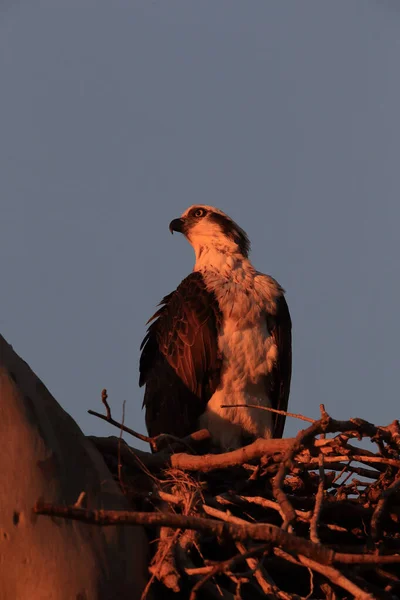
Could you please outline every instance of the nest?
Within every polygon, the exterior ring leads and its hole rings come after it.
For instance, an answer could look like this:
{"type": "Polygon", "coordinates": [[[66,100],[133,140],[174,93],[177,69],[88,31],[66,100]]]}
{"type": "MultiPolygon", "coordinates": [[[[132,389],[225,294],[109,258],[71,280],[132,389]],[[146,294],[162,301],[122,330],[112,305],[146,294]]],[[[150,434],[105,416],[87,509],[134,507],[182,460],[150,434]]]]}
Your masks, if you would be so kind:
{"type": "Polygon", "coordinates": [[[153,593],[155,598],[239,600],[265,598],[400,598],[400,428],[397,420],[385,427],[376,426],[362,419],[339,421],[331,418],[321,405],[321,418],[311,424],[293,439],[271,440],[261,439],[239,450],[222,454],[210,452],[209,434],[204,429],[181,441],[162,436],[152,441],[153,453],[133,449],[120,438],[91,438],[102,453],[115,478],[132,505],[132,513],[104,512],[100,513],[75,507],[36,506],[36,512],[81,519],[93,523],[132,523],[145,525],[151,538],[152,558],[149,567],[149,582],[143,596],[153,593]]]}

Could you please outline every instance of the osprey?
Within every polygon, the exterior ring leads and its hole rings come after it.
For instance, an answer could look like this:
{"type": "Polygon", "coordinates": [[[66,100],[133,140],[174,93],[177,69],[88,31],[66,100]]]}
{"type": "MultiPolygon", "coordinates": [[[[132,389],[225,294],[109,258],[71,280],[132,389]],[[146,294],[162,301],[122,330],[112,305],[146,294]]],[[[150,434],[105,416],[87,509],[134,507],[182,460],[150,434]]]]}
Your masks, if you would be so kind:
{"type": "Polygon", "coordinates": [[[249,441],[259,437],[282,437],[286,416],[248,406],[270,407],[283,410],[287,409],[291,375],[291,320],[283,289],[273,278],[256,270],[248,258],[250,245],[247,235],[235,222],[219,209],[204,204],[191,207],[169,224],[170,232],[181,232],[193,247],[195,254],[195,265],[192,273],[182,281],[175,291],[163,298],[159,309],[149,321],[150,325],[141,346],[139,386],[145,386],[144,401],[146,424],[150,437],[163,433],[183,437],[200,428],[208,428],[216,445],[225,450],[237,448],[249,441]]]}

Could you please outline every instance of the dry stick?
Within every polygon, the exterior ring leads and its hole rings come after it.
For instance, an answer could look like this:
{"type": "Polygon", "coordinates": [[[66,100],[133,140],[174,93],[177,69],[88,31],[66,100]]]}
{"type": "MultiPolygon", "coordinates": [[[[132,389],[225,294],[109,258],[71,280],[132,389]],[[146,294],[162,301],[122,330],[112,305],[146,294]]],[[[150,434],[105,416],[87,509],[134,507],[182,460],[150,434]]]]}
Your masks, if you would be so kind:
{"type": "MultiPolygon", "coordinates": [[[[125,442],[121,449],[126,464],[138,469],[137,457],[143,465],[152,471],[163,469],[170,467],[190,471],[207,472],[219,469],[223,469],[248,463],[261,457],[282,454],[294,443],[295,438],[275,439],[266,439],[260,438],[246,446],[233,451],[219,454],[210,454],[195,456],[184,453],[171,453],[165,450],[154,453],[145,452],[131,447],[125,442]]],[[[103,437],[87,436],[102,452],[117,453],[118,445],[117,437],[103,437]]],[[[211,436],[207,430],[200,430],[181,440],[191,445],[199,443],[211,436]]],[[[335,463],[345,460],[353,460],[357,458],[343,455],[337,457],[327,456],[324,462],[335,463]]],[[[315,468],[314,464],[319,458],[300,458],[299,461],[307,468],[315,468]]],[[[357,474],[373,478],[375,472],[366,470],[362,472],[362,467],[352,467],[357,474]]],[[[381,462],[391,464],[393,460],[376,457],[381,462]]],[[[364,457],[361,461],[374,462],[372,457],[364,457]]],[[[314,447],[320,447],[319,440],[315,440],[314,447]]],[[[400,461],[394,461],[395,466],[400,466],[400,461]]],[[[105,419],[104,415],[99,416],[105,419]]]]}
{"type": "Polygon", "coordinates": [[[223,563],[220,563],[212,567],[210,571],[197,581],[193,587],[191,591],[189,600],[195,600],[197,596],[198,591],[206,584],[216,575],[223,569],[223,563]]]}
{"type": "MultiPolygon", "coordinates": [[[[276,526],[268,524],[252,524],[240,525],[232,523],[219,521],[202,517],[188,516],[171,513],[155,513],[128,511],[116,511],[80,509],[68,506],[59,506],[39,501],[34,508],[34,512],[38,514],[53,516],[82,521],[91,524],[106,526],[117,525],[167,526],[173,528],[190,529],[207,532],[215,536],[229,535],[235,540],[243,541],[248,540],[271,542],[284,548],[288,551],[299,553],[329,565],[335,559],[336,555],[334,551],[324,546],[314,544],[309,541],[288,533],[276,526]]],[[[400,557],[374,557],[374,559],[392,559],[384,562],[400,562],[400,557]]]]}
{"type": "MultiPolygon", "coordinates": [[[[228,498],[223,494],[215,497],[215,499],[219,504],[226,505],[231,505],[236,503],[247,504],[255,504],[265,509],[271,509],[277,511],[280,515],[283,522],[284,518],[284,514],[280,506],[277,502],[258,496],[248,496],[238,495],[231,493],[228,498]]],[[[295,510],[298,519],[307,523],[309,522],[312,515],[312,511],[306,511],[295,510]]]]}
{"type": "MultiPolygon", "coordinates": [[[[275,460],[293,442],[293,438],[283,440],[277,439],[260,439],[244,448],[227,453],[214,455],[192,456],[184,453],[170,454],[164,450],[157,453],[151,453],[132,448],[124,441],[119,444],[119,439],[114,436],[103,438],[88,435],[88,439],[94,443],[102,454],[114,454],[121,453],[121,457],[126,465],[135,469],[146,470],[153,474],[166,468],[176,468],[189,471],[206,472],[243,464],[249,457],[254,458],[265,456],[275,456],[275,460]]],[[[374,478],[378,476],[371,470],[360,467],[349,467],[352,472],[364,477],[374,478]]],[[[209,437],[209,431],[201,430],[191,435],[189,443],[195,444],[209,437]]],[[[326,457],[324,461],[330,463],[333,468],[342,468],[343,464],[336,461],[335,457],[326,457]]],[[[302,463],[301,456],[297,458],[305,469],[315,469],[315,463],[302,463]]],[[[344,455],[341,459],[348,460],[344,455]]]]}
{"type": "MultiPolygon", "coordinates": [[[[350,459],[349,463],[344,465],[342,469],[335,477],[332,482],[332,485],[336,483],[342,476],[344,473],[348,471],[351,467],[351,461],[350,459]]],[[[351,471],[350,474],[351,476],[351,471]]],[[[374,478],[376,477],[371,477],[374,478]]],[[[346,480],[347,482],[347,479],[346,480]]]]}
{"type": "Polygon", "coordinates": [[[192,450],[187,441],[192,437],[190,436],[181,439],[168,434],[163,434],[153,437],[146,436],[135,431],[121,423],[120,423],[112,418],[110,406],[107,401],[108,395],[106,389],[103,389],[101,395],[101,399],[106,409],[106,415],[96,412],[98,411],[88,410],[88,413],[108,422],[112,425],[140,440],[150,444],[153,452],[157,452],[158,449],[157,444],[157,440],[162,439],[176,445],[177,444],[187,446],[189,450],[192,450]]]}
{"type": "Polygon", "coordinates": [[[320,543],[318,532],[318,527],[319,521],[324,495],[325,477],[324,466],[324,457],[322,452],[319,457],[319,476],[320,478],[318,486],[318,490],[316,496],[314,512],[310,522],[310,537],[311,541],[317,544],[320,543]]]}
{"type": "Polygon", "coordinates": [[[322,565],[315,561],[299,554],[298,558],[301,564],[315,571],[328,578],[333,583],[341,587],[355,596],[359,600],[375,600],[373,595],[365,592],[341,573],[338,569],[326,565],[322,565]]]}
{"type": "Polygon", "coordinates": [[[333,531],[344,532],[348,532],[348,529],[345,527],[340,526],[335,524],[327,523],[323,524],[329,529],[333,531]]]}
{"type": "MultiPolygon", "coordinates": [[[[322,544],[316,544],[309,542],[315,548],[319,548],[323,550],[323,555],[320,562],[324,564],[330,564],[333,562],[340,562],[346,564],[381,564],[400,563],[400,555],[388,555],[382,556],[362,554],[351,554],[335,552],[322,544]],[[325,562],[325,554],[326,549],[329,553],[333,553],[333,558],[325,562]]],[[[267,524],[258,524],[256,525],[245,522],[245,525],[242,519],[229,514],[209,506],[203,504],[203,508],[206,513],[233,525],[237,525],[246,528],[250,526],[255,528],[262,527],[267,524]]],[[[276,529],[277,529],[290,538],[303,539],[288,533],[272,525],[267,526],[276,529]]],[[[277,545],[285,545],[278,542],[277,545]]],[[[255,539],[262,539],[260,538],[252,538],[255,539]]],[[[274,544],[274,540],[271,540],[274,544]]]]}
{"type": "MultiPolygon", "coordinates": [[[[329,456],[325,457],[325,463],[334,463],[348,460],[355,461],[365,463],[373,465],[387,465],[396,467],[400,469],[400,460],[392,459],[387,458],[378,456],[365,456],[361,454],[357,455],[341,455],[329,456]]],[[[319,460],[316,456],[309,459],[308,464],[313,465],[311,464],[317,465],[319,460]]],[[[372,467],[378,469],[378,466],[372,467]]],[[[387,470],[384,467],[383,471],[387,470]]]]}
{"type": "Polygon", "coordinates": [[[253,408],[267,411],[272,412],[277,414],[294,418],[302,420],[307,422],[314,423],[316,420],[299,414],[292,413],[285,411],[268,407],[256,405],[242,404],[235,404],[233,405],[220,405],[221,408],[237,408],[241,407],[246,408],[253,408]]]}
{"type": "Polygon", "coordinates": [[[88,413],[99,418],[108,422],[112,425],[140,440],[150,444],[153,449],[154,445],[154,441],[153,438],[144,435],[137,432],[117,421],[112,418],[108,407],[107,416],[92,410],[88,410],[88,413]]]}
{"type": "Polygon", "coordinates": [[[106,409],[106,415],[108,420],[111,420],[111,410],[109,405],[107,401],[108,396],[107,391],[106,389],[103,389],[101,393],[101,399],[106,409]]]}
{"type": "MultiPolygon", "coordinates": [[[[324,417],[306,429],[299,432],[282,459],[276,476],[273,481],[273,490],[274,496],[281,506],[285,514],[285,522],[283,526],[285,529],[296,517],[295,511],[288,498],[282,488],[285,477],[288,470],[291,466],[295,456],[307,442],[322,433],[346,432],[354,431],[362,437],[380,437],[383,439],[391,441],[392,437],[391,433],[383,428],[361,419],[351,419],[347,421],[339,421],[331,418],[322,407],[324,417]]],[[[354,460],[358,460],[361,462],[385,462],[385,464],[392,464],[392,459],[382,459],[379,457],[367,457],[358,455],[350,457],[354,460]]],[[[400,461],[393,461],[394,466],[400,467],[400,461]]],[[[340,458],[342,460],[348,460],[349,456],[340,458]]]]}
{"type": "MultiPolygon", "coordinates": [[[[199,536],[197,532],[187,530],[180,536],[175,550],[182,569],[196,581],[200,580],[202,576],[210,571],[210,567],[195,568],[190,557],[190,548],[196,545],[196,541],[199,536]]],[[[214,586],[211,582],[208,582],[203,584],[203,591],[207,598],[213,598],[216,600],[234,600],[234,595],[224,589],[218,584],[214,586]]]]}
{"type": "Polygon", "coordinates": [[[386,427],[382,428],[385,429],[391,436],[392,440],[399,450],[400,448],[400,425],[398,420],[394,420],[391,424],[386,427]]]}
{"type": "MultiPolygon", "coordinates": [[[[259,566],[255,560],[247,557],[246,561],[251,570],[254,571],[254,575],[264,594],[272,594],[274,593],[270,583],[265,580],[265,574],[260,564],[259,566]]],[[[237,525],[247,526],[248,522],[238,517],[233,516],[204,504],[203,507],[206,513],[221,519],[227,522],[233,523],[237,525]]],[[[241,554],[244,555],[248,552],[245,547],[241,542],[237,541],[236,546],[241,554]]]]}
{"type": "MultiPolygon", "coordinates": [[[[136,469],[140,468],[138,462],[145,466],[153,471],[160,470],[175,466],[171,463],[175,461],[177,468],[186,468],[185,466],[180,467],[179,463],[180,459],[176,459],[173,457],[187,457],[190,463],[191,458],[197,458],[185,453],[178,453],[171,456],[171,451],[164,449],[158,452],[152,453],[134,448],[130,446],[123,440],[121,447],[122,456],[126,464],[136,469]]],[[[103,453],[117,454],[118,450],[118,438],[114,436],[105,437],[91,436],[86,437],[103,453]]],[[[208,430],[202,429],[180,440],[180,445],[194,446],[210,439],[210,434],[208,430]]],[[[103,414],[98,416],[105,419],[103,414]]],[[[185,459],[182,460],[184,465],[185,459]]]]}
{"type": "Polygon", "coordinates": [[[296,518],[296,514],[294,509],[283,489],[283,483],[287,472],[291,466],[295,455],[297,454],[307,439],[315,437],[317,434],[321,433],[322,427],[321,421],[317,421],[305,430],[300,431],[282,458],[278,471],[273,480],[272,487],[273,494],[277,501],[280,505],[285,516],[285,519],[282,527],[286,529],[296,518]]]}
{"type": "Polygon", "coordinates": [[[287,448],[291,441],[290,439],[265,439],[261,438],[242,448],[221,454],[210,454],[199,456],[189,456],[185,454],[175,454],[170,457],[170,467],[186,470],[206,472],[217,469],[225,469],[234,466],[242,465],[267,454],[270,455],[280,453],[287,448]]]}
{"type": "MultiPolygon", "coordinates": [[[[329,464],[332,469],[338,470],[342,469],[343,473],[347,470],[352,473],[371,479],[378,479],[381,471],[375,471],[361,467],[353,466],[349,464],[353,459],[353,457],[343,456],[329,456],[324,459],[325,463],[329,464]],[[347,464],[343,465],[343,460],[347,460],[350,462],[347,464]]],[[[304,469],[311,470],[315,470],[318,459],[314,460],[314,458],[310,459],[310,462],[304,463],[297,457],[297,461],[301,464],[304,469]]],[[[332,484],[335,483],[336,478],[332,482],[332,484]]],[[[373,467],[375,470],[376,466],[373,467]]]]}
{"type": "Polygon", "coordinates": [[[284,519],[284,515],[280,506],[277,502],[258,496],[243,496],[230,493],[229,498],[228,498],[223,495],[219,495],[214,498],[218,503],[223,504],[245,503],[249,503],[256,504],[266,509],[272,509],[279,512],[280,516],[284,519]]]}
{"type": "MultiPolygon", "coordinates": [[[[239,499],[245,502],[256,504],[265,508],[272,508],[278,511],[283,521],[284,519],[284,515],[282,510],[278,503],[258,496],[238,496],[239,499]]],[[[307,511],[295,510],[296,514],[299,519],[308,523],[312,515],[312,511],[307,511]]]]}
{"type": "Polygon", "coordinates": [[[188,576],[206,575],[207,574],[214,570],[215,565],[206,565],[208,566],[198,567],[190,567],[186,568],[185,566],[185,571],[188,576]]]}
{"type": "MultiPolygon", "coordinates": [[[[358,462],[363,462],[368,464],[377,465],[373,468],[379,469],[379,465],[388,465],[393,466],[400,469],[400,460],[393,459],[377,456],[351,455],[351,459],[358,462]]],[[[383,473],[386,469],[382,468],[383,473]]]]}
{"type": "MultiPolygon", "coordinates": [[[[257,554],[264,553],[268,550],[268,545],[264,545],[244,552],[234,556],[234,557],[216,564],[208,568],[208,571],[202,579],[198,581],[192,589],[189,600],[195,600],[197,596],[197,593],[204,584],[217,574],[233,570],[239,563],[257,554]]],[[[196,570],[196,574],[199,574],[200,570],[196,570]]]]}
{"type": "MultiPolygon", "coordinates": [[[[122,490],[124,494],[125,492],[125,486],[122,479],[122,468],[121,455],[122,433],[123,432],[122,427],[124,426],[125,414],[125,406],[126,402],[124,400],[123,404],[122,413],[122,426],[120,432],[118,448],[118,480],[122,490]]],[[[105,398],[104,402],[105,402],[108,407],[108,405],[105,398]]],[[[105,390],[102,391],[105,392],[105,390]]],[[[111,412],[110,415],[111,417],[111,412]]]]}
{"type": "Polygon", "coordinates": [[[374,572],[380,576],[380,577],[388,579],[391,583],[398,584],[399,580],[394,574],[387,571],[381,568],[377,567],[374,572]]]}
{"type": "MultiPolygon", "coordinates": [[[[247,555],[246,562],[249,567],[253,572],[256,580],[266,597],[276,598],[280,590],[279,589],[266,572],[262,565],[254,558],[249,554],[246,548],[242,542],[236,542],[236,546],[238,550],[241,554],[243,558],[247,555]]],[[[264,547],[266,551],[270,547],[264,547]]]]}
{"type": "MultiPolygon", "coordinates": [[[[146,600],[151,587],[154,581],[157,576],[157,569],[152,570],[150,566],[149,571],[151,575],[142,593],[140,600],[146,600]]],[[[158,566],[163,564],[168,554],[171,550],[171,547],[174,541],[179,534],[179,529],[177,529],[174,534],[174,536],[170,544],[166,544],[162,554],[162,558],[158,566]]],[[[176,590],[175,588],[174,591],[179,591],[179,586],[176,590]]]]}
{"type": "Polygon", "coordinates": [[[106,408],[106,416],[92,410],[88,410],[88,413],[106,421],[123,431],[142,441],[149,443],[153,452],[158,452],[158,441],[162,440],[166,442],[170,439],[170,445],[172,442],[172,448],[177,445],[185,445],[191,452],[192,450],[187,440],[191,438],[191,436],[187,436],[187,438],[180,438],[167,434],[163,434],[153,437],[146,436],[137,432],[126,426],[124,424],[114,420],[111,415],[111,410],[107,401],[107,392],[104,388],[102,392],[102,401],[106,408]]]}
{"type": "Polygon", "coordinates": [[[399,472],[396,478],[387,489],[383,491],[372,516],[371,521],[371,538],[376,542],[378,541],[381,535],[381,522],[389,502],[392,497],[400,488],[400,477],[399,472]]]}
{"type": "MultiPolygon", "coordinates": [[[[265,439],[261,438],[249,445],[233,451],[221,454],[190,455],[186,453],[177,453],[171,454],[164,450],[153,454],[133,448],[126,444],[121,446],[124,460],[133,467],[138,467],[135,454],[145,466],[153,471],[168,468],[173,468],[190,471],[207,472],[218,469],[223,469],[243,464],[266,455],[281,454],[292,442],[294,438],[280,439],[265,439]]],[[[117,452],[117,438],[113,437],[101,438],[93,436],[88,437],[102,452],[117,452]]],[[[200,430],[197,434],[202,434],[204,430],[200,430]]],[[[190,437],[193,438],[195,434],[190,437]]]]}
{"type": "Polygon", "coordinates": [[[308,595],[306,596],[305,600],[307,600],[312,597],[314,590],[314,572],[311,570],[313,569],[308,568],[309,573],[310,577],[310,591],[308,595]]]}
{"type": "MultiPolygon", "coordinates": [[[[327,565],[322,565],[310,559],[307,559],[305,556],[299,555],[297,559],[279,548],[274,548],[274,554],[279,557],[287,561],[297,565],[304,566],[310,569],[313,569],[326,577],[339,586],[354,594],[356,598],[363,597],[358,594],[357,590],[361,589],[350,581],[338,570],[327,565]]],[[[363,598],[370,600],[375,599],[369,595],[363,598]]],[[[362,590],[360,590],[362,595],[366,593],[362,590]]]]}

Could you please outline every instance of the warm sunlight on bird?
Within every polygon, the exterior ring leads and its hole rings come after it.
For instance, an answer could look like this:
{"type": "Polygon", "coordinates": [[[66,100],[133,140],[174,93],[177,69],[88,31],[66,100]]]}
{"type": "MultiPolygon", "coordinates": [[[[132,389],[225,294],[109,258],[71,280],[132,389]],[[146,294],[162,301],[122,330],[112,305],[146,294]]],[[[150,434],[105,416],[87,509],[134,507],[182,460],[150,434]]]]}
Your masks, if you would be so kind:
{"type": "Polygon", "coordinates": [[[146,425],[151,436],[166,433],[181,437],[203,427],[209,430],[215,444],[226,450],[239,447],[249,440],[261,437],[282,437],[285,420],[284,416],[248,406],[252,405],[287,410],[291,376],[291,320],[283,289],[275,279],[256,270],[248,258],[250,243],[246,233],[229,217],[219,209],[204,205],[189,207],[181,217],[170,222],[170,230],[182,233],[193,247],[195,254],[195,265],[192,273],[183,280],[176,290],[163,299],[158,310],[150,320],[151,324],[141,346],[140,371],[140,386],[145,385],[144,405],[146,413],[146,425]]]}

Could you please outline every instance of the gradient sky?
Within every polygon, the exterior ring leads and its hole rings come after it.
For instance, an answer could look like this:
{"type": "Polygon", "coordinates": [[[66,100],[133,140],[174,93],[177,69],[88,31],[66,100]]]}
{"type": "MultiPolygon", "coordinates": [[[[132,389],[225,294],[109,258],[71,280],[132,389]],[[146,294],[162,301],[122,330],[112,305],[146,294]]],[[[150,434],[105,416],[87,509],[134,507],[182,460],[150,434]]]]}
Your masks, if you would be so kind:
{"type": "MultiPolygon", "coordinates": [[[[87,414],[87,408],[100,409],[100,389],[107,387],[114,418],[121,418],[122,400],[126,400],[126,423],[145,433],[138,377],[139,345],[145,333],[145,323],[162,297],[174,289],[193,267],[193,251],[183,237],[170,235],[167,224],[193,203],[214,204],[229,214],[250,234],[254,266],[276,277],[286,290],[293,321],[293,374],[290,410],[317,417],[321,401],[335,418],[359,416],[384,425],[398,417],[400,306],[399,254],[400,186],[400,5],[398,0],[278,0],[112,0],[19,0],[0,4],[0,204],[1,296],[0,331],[37,373],[57,399],[87,434],[114,435],[119,431],[87,414]]],[[[285,434],[292,435],[304,424],[289,418],[285,434]]]]}

